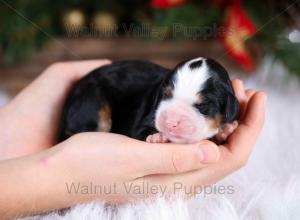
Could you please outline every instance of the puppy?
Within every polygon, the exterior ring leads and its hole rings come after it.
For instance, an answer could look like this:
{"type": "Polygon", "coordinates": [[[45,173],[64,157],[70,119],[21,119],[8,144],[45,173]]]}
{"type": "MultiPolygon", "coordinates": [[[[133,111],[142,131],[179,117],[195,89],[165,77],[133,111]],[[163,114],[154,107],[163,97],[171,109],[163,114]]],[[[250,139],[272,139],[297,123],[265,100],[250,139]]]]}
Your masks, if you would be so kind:
{"type": "Polygon", "coordinates": [[[235,97],[227,71],[218,63],[212,59],[200,57],[182,62],[172,70],[162,67],[147,61],[136,60],[128,61],[117,61],[94,70],[75,84],[65,103],[62,115],[58,140],[62,141],[77,133],[95,131],[116,133],[153,143],[165,142],[186,143],[191,143],[206,139],[213,138],[218,142],[224,142],[237,126],[236,119],[239,113],[239,103],[235,97]]]}

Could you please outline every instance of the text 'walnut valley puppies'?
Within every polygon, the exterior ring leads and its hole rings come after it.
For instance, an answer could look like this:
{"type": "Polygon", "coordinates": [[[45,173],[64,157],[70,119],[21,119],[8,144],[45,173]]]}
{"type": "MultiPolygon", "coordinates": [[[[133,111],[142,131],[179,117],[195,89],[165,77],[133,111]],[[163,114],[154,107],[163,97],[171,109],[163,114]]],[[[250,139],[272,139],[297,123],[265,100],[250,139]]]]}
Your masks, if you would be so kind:
{"type": "Polygon", "coordinates": [[[206,139],[213,138],[219,142],[225,141],[237,126],[236,118],[239,112],[239,103],[235,97],[227,71],[218,63],[212,59],[200,57],[183,62],[176,66],[173,70],[167,69],[147,61],[117,61],[94,70],[75,84],[66,101],[63,112],[59,136],[60,142],[77,133],[92,131],[112,132],[126,135],[130,137],[154,143],[161,142],[191,143],[206,139]]]}

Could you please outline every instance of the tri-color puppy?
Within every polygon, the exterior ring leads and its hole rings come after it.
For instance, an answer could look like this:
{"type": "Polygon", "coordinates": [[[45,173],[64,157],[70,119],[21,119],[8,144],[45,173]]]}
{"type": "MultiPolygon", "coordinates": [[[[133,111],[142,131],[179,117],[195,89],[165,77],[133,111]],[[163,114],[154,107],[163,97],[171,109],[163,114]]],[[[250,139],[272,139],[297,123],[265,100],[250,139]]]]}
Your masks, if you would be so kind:
{"type": "Polygon", "coordinates": [[[219,142],[224,141],[233,131],[237,126],[236,118],[239,112],[239,103],[235,97],[227,71],[218,63],[212,59],[199,57],[181,63],[172,70],[162,67],[147,61],[117,61],[94,70],[75,84],[66,101],[62,116],[59,137],[60,142],[77,133],[92,131],[112,132],[126,135],[130,137],[151,142],[193,143],[205,139],[214,138],[219,142]]]}

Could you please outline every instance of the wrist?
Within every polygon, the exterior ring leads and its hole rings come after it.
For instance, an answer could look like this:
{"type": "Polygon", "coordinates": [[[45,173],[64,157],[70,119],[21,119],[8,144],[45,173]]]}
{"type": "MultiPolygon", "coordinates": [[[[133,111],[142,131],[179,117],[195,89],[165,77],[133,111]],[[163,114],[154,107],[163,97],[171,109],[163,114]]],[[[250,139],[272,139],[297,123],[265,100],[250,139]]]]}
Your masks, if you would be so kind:
{"type": "Polygon", "coordinates": [[[63,146],[59,144],[45,151],[37,158],[34,166],[36,167],[37,176],[40,176],[39,180],[36,183],[37,186],[41,186],[40,191],[37,195],[36,199],[37,203],[43,202],[40,206],[38,212],[48,211],[53,210],[65,208],[69,207],[78,202],[79,198],[76,197],[69,194],[66,188],[66,182],[71,181],[76,173],[76,171],[72,170],[69,163],[68,159],[67,152],[63,146]],[[45,201],[45,197],[49,198],[45,201]]]}
{"type": "Polygon", "coordinates": [[[59,146],[57,146],[45,151],[27,156],[17,158],[13,159],[0,161],[0,168],[1,190],[2,194],[0,198],[0,216],[7,215],[4,217],[10,218],[18,216],[30,215],[68,207],[71,203],[70,198],[66,195],[64,187],[64,174],[59,170],[63,162],[61,155],[59,146]]]}
{"type": "Polygon", "coordinates": [[[80,193],[76,193],[70,190],[70,185],[80,183],[86,181],[84,169],[81,168],[86,165],[84,165],[77,160],[83,155],[78,152],[74,153],[74,149],[68,141],[59,144],[51,148],[46,156],[40,160],[40,166],[43,173],[44,166],[51,175],[47,175],[43,181],[48,182],[53,182],[45,188],[46,193],[48,188],[53,189],[52,194],[53,198],[52,202],[55,206],[51,207],[51,209],[60,209],[69,207],[75,204],[91,201],[91,200],[95,199],[93,195],[88,195],[80,193]]]}

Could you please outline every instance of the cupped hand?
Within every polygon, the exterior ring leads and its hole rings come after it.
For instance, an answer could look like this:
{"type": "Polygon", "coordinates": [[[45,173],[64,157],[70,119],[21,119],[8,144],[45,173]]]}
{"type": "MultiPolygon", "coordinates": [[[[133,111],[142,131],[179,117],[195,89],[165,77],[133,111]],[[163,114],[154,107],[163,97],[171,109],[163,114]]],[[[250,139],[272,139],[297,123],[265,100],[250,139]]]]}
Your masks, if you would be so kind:
{"type": "MultiPolygon", "coordinates": [[[[241,80],[233,80],[232,82],[236,96],[240,103],[241,109],[239,119],[239,124],[235,131],[230,135],[226,142],[222,145],[218,146],[220,157],[217,162],[204,167],[198,170],[174,175],[158,175],[146,176],[136,180],[139,183],[146,182],[151,185],[163,184],[168,185],[171,193],[185,193],[184,190],[195,189],[194,186],[207,186],[213,184],[242,167],[246,164],[263,126],[265,113],[266,97],[265,92],[255,91],[251,89],[245,91],[241,80]],[[178,189],[174,187],[177,182],[182,186],[182,190],[178,189]]],[[[212,142],[204,141],[211,146],[216,146],[212,142]]],[[[192,193],[200,193],[196,191],[192,193]]],[[[200,187],[199,190],[204,189],[200,187]]],[[[200,144],[204,142],[199,142],[200,144]]]]}
{"type": "Polygon", "coordinates": [[[219,152],[217,147],[205,142],[194,144],[185,145],[177,144],[152,144],[137,140],[121,135],[110,133],[103,133],[89,132],[78,134],[59,144],[53,148],[58,150],[57,154],[44,158],[42,163],[50,167],[53,165],[52,170],[59,169],[55,182],[56,188],[55,190],[60,189],[60,195],[65,195],[64,198],[70,202],[78,203],[98,199],[106,202],[117,203],[135,199],[141,199],[150,195],[146,191],[139,193],[134,189],[140,186],[136,181],[146,176],[173,174],[173,175],[203,168],[217,161],[219,157],[219,152]],[[98,190],[93,191],[87,195],[79,191],[70,190],[72,184],[76,186],[87,186],[91,190],[98,185],[98,190]]]}
{"type": "Polygon", "coordinates": [[[25,155],[46,149],[54,145],[56,141],[56,134],[64,101],[72,85],[82,77],[92,70],[103,65],[111,63],[109,60],[90,60],[88,61],[62,62],[53,64],[46,69],[41,75],[22,91],[8,104],[0,109],[0,144],[3,157],[8,158],[25,155]]]}
{"type": "MultiPolygon", "coordinates": [[[[20,203],[20,214],[27,212],[27,208],[35,204],[35,212],[51,210],[57,208],[63,208],[75,203],[97,199],[112,202],[118,202],[141,198],[155,193],[148,191],[139,193],[129,186],[150,186],[164,188],[171,193],[174,188],[174,183],[179,182],[187,186],[199,185],[204,186],[209,185],[218,181],[245,165],[263,125],[266,95],[262,92],[251,90],[245,91],[241,81],[237,80],[233,81],[233,86],[237,97],[241,105],[241,113],[238,127],[231,135],[225,144],[219,146],[209,141],[202,141],[198,143],[186,145],[169,143],[165,144],[152,144],[136,140],[120,135],[108,133],[86,133],[78,134],[55,146],[57,129],[64,101],[69,90],[74,83],[93,69],[111,62],[106,60],[59,63],[51,66],[7,105],[0,109],[0,145],[3,152],[4,158],[9,158],[28,155],[11,160],[3,161],[0,165],[4,177],[8,172],[11,178],[3,178],[6,182],[7,192],[12,200],[11,205],[15,207],[16,201],[20,203]],[[88,194],[70,194],[66,187],[66,183],[85,184],[91,183],[96,186],[117,186],[116,193],[88,194]],[[16,198],[11,197],[9,188],[14,190],[16,198]],[[22,187],[18,185],[20,177],[23,181],[22,187]],[[49,200],[43,200],[45,193],[49,196],[49,200]],[[28,194],[24,193],[24,188],[28,190],[28,194]],[[36,180],[33,184],[32,179],[36,180]]],[[[9,203],[2,201],[9,206],[3,211],[10,209],[9,203]]],[[[164,193],[160,191],[156,193],[164,193]]]]}
{"type": "Polygon", "coordinates": [[[93,195],[88,199],[94,199],[99,198],[109,202],[117,202],[143,198],[147,196],[163,194],[168,195],[176,193],[188,193],[199,193],[198,191],[191,192],[191,189],[204,189],[195,186],[200,186],[204,187],[212,184],[222,179],[245,165],[255,144],[263,125],[265,108],[266,95],[262,92],[257,92],[253,90],[244,90],[241,80],[234,80],[233,85],[236,95],[241,105],[241,109],[238,128],[229,137],[225,144],[218,146],[212,142],[205,140],[195,144],[188,145],[167,143],[165,144],[151,144],[131,139],[121,135],[105,133],[85,133],[76,135],[61,144],[65,150],[64,156],[66,163],[63,170],[69,170],[72,174],[69,179],[79,183],[89,179],[94,185],[103,183],[106,187],[116,185],[114,193],[109,193],[105,195],[93,195]],[[147,190],[140,193],[138,192],[146,186],[147,190]],[[86,170],[82,170],[82,166],[85,162],[86,170]],[[81,173],[72,172],[70,170],[76,170],[81,173]]]}

